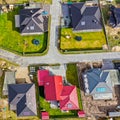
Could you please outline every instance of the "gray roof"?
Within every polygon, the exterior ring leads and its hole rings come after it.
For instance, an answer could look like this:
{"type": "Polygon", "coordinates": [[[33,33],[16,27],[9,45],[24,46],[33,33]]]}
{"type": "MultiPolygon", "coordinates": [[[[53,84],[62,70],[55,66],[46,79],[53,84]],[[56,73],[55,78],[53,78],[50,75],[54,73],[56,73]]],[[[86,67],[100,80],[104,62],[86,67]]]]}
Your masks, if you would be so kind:
{"type": "Polygon", "coordinates": [[[7,71],[6,73],[5,71],[5,75],[3,87],[3,93],[4,95],[8,95],[8,84],[15,84],[16,83],[15,76],[15,72],[9,71],[7,71]]]}
{"type": "Polygon", "coordinates": [[[88,71],[85,73],[87,80],[88,84],[87,82],[88,85],[89,93],[92,94],[107,93],[112,93],[112,85],[110,77],[109,71],[102,71],[101,69],[95,68],[97,69],[92,69],[88,71]]]}
{"type": "Polygon", "coordinates": [[[63,10],[63,15],[65,19],[66,13],[65,15],[65,10],[66,12],[68,8],[69,10],[69,15],[71,18],[71,22],[72,20],[71,24],[73,28],[74,31],[85,30],[91,30],[102,29],[101,19],[101,15],[99,7],[95,6],[90,6],[92,7],[86,6],[84,2],[79,2],[81,3],[76,3],[68,4],[66,3],[62,5],[63,7],[62,6],[63,10]]]}
{"type": "Polygon", "coordinates": [[[20,30],[21,34],[24,33],[40,33],[48,31],[48,16],[44,15],[43,16],[43,11],[45,11],[39,8],[34,8],[36,9],[24,9],[20,10],[20,30]]]}
{"type": "Polygon", "coordinates": [[[8,87],[8,94],[9,104],[15,106],[16,106],[17,117],[18,116],[33,116],[37,115],[36,100],[35,89],[35,85],[33,84],[9,84],[8,87]]]}
{"type": "Polygon", "coordinates": [[[109,24],[113,27],[120,27],[120,8],[116,8],[113,6],[111,6],[111,13],[109,21],[109,24]]]}

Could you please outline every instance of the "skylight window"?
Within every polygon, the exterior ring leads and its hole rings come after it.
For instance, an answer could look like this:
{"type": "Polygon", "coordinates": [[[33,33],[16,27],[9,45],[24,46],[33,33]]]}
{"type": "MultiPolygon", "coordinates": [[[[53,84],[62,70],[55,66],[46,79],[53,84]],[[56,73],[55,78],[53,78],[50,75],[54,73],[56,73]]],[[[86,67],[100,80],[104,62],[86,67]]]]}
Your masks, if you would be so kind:
{"type": "Polygon", "coordinates": [[[82,26],[85,25],[85,21],[82,21],[81,24],[82,26]]]}
{"type": "Polygon", "coordinates": [[[104,87],[99,87],[95,89],[97,90],[95,91],[100,92],[106,92],[106,88],[104,87]]]}

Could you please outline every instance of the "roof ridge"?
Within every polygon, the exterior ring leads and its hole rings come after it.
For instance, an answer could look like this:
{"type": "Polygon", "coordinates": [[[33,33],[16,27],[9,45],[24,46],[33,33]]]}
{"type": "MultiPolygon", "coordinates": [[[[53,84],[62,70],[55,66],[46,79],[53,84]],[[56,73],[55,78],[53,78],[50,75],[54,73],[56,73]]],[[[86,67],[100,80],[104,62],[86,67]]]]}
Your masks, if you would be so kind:
{"type": "Polygon", "coordinates": [[[55,99],[57,96],[56,86],[57,86],[55,81],[56,77],[57,76],[53,76],[54,81],[55,91],[56,95],[55,93],[55,99]]]}
{"type": "MultiPolygon", "coordinates": [[[[33,17],[32,19],[37,26],[43,31],[40,26],[40,23],[39,25],[33,17]]],[[[44,30],[44,27],[43,28],[44,30]]]]}

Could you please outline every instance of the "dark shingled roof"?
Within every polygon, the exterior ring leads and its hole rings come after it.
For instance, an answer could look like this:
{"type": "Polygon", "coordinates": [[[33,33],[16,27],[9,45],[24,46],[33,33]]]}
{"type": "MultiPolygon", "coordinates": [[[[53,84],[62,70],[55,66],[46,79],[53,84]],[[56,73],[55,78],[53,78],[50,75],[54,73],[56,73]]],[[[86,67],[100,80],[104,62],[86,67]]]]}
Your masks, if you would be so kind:
{"type": "Polygon", "coordinates": [[[111,14],[109,20],[109,24],[113,27],[120,27],[120,8],[115,8],[115,6],[111,6],[110,11],[111,9],[111,14]]]}
{"type": "Polygon", "coordinates": [[[108,82],[112,79],[109,79],[109,81],[106,81],[108,76],[109,72],[105,71],[100,70],[102,69],[95,68],[97,69],[92,69],[88,71],[85,73],[87,76],[89,92],[93,94],[95,94],[96,90],[94,90],[96,87],[101,86],[106,88],[106,91],[104,92],[110,93],[108,92],[112,92],[112,87],[111,86],[113,85],[108,84],[110,85],[106,84],[111,82],[108,82]]]}
{"type": "Polygon", "coordinates": [[[15,106],[16,106],[17,117],[18,116],[33,116],[37,115],[36,100],[35,89],[35,85],[33,84],[9,84],[8,87],[8,94],[9,104],[15,106]]]}
{"type": "Polygon", "coordinates": [[[27,34],[32,33],[40,33],[48,31],[48,16],[44,15],[42,15],[42,12],[45,11],[39,8],[34,8],[36,9],[24,9],[20,10],[20,30],[21,34],[24,33],[29,33],[27,34]]]}
{"type": "Polygon", "coordinates": [[[69,10],[69,15],[71,19],[71,23],[74,31],[85,30],[91,30],[102,29],[101,15],[99,7],[95,6],[90,6],[92,7],[86,6],[84,2],[80,2],[80,3],[65,4],[61,5],[65,7],[61,7],[63,8],[63,14],[64,18],[66,17],[65,10],[66,8],[66,11],[69,10]]]}

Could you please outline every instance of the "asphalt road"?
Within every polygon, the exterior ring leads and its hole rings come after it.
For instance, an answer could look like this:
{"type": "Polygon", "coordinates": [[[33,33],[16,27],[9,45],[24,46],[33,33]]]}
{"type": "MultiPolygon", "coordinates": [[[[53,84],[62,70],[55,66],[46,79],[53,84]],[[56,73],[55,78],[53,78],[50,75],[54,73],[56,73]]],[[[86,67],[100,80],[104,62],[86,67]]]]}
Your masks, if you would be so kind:
{"type": "Polygon", "coordinates": [[[120,52],[114,52],[100,53],[84,54],[68,54],[66,55],[60,54],[57,48],[57,39],[58,35],[57,33],[57,29],[59,25],[59,17],[61,14],[61,9],[60,0],[53,0],[52,4],[50,8],[50,12],[52,16],[51,17],[51,23],[50,38],[50,42],[48,54],[44,56],[25,57],[19,56],[10,52],[0,49],[0,57],[11,61],[20,64],[22,66],[28,66],[30,64],[35,64],[46,63],[50,64],[55,63],[62,63],[60,64],[71,62],[75,62],[92,61],[101,61],[103,59],[119,59],[120,57],[120,52]]]}

